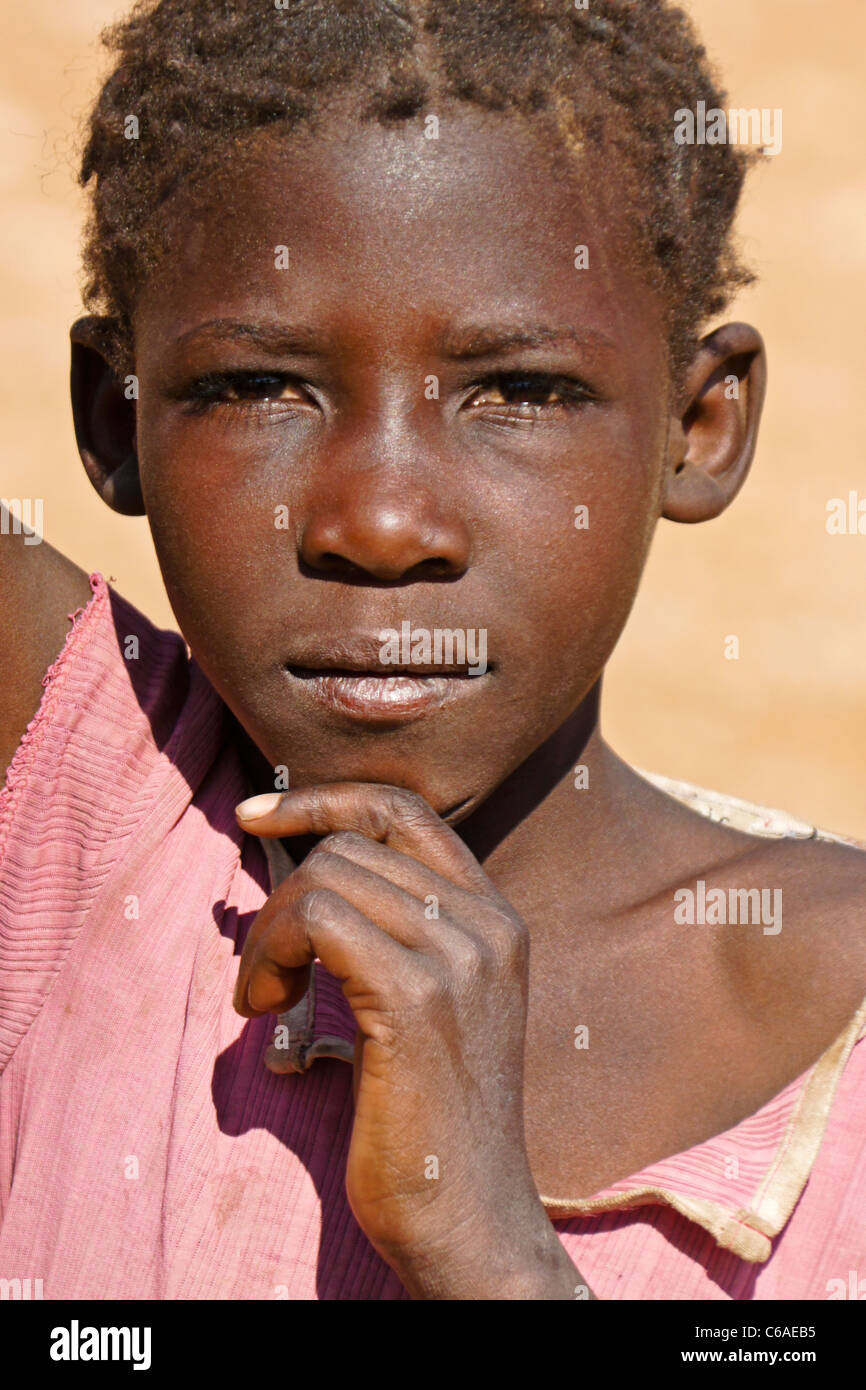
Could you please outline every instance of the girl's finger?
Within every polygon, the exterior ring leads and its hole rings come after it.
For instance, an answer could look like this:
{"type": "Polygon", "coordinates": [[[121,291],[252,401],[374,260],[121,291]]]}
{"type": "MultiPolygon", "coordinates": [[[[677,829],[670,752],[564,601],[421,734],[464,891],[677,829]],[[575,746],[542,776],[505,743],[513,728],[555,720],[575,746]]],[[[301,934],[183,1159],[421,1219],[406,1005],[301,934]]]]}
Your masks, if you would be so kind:
{"type": "Polygon", "coordinates": [[[285,1011],[296,996],[297,974],[317,957],[336,979],[384,998],[393,995],[400,982],[419,970],[420,955],[409,950],[373,924],[358,909],[328,888],[315,888],[299,895],[272,919],[268,930],[259,936],[248,958],[242,957],[234,998],[234,1007],[244,1018],[285,1011]]]}
{"type": "MultiPolygon", "coordinates": [[[[443,949],[451,935],[459,929],[443,912],[440,916],[438,899],[435,912],[429,911],[426,898],[416,896],[389,878],[343,855],[337,844],[343,837],[338,835],[327,839],[303,863],[302,870],[309,883],[336,892],[402,945],[412,950],[443,949]]],[[[411,860],[393,851],[383,851],[399,862],[415,865],[419,872],[430,874],[411,860]]],[[[477,897],[472,900],[477,916],[477,897]]]]}
{"type": "MultiPolygon", "coordinates": [[[[479,914],[479,891],[469,891],[416,859],[356,832],[340,831],[325,838],[304,863],[309,863],[320,853],[331,853],[362,867],[399,888],[426,907],[435,906],[436,912],[447,914],[455,921],[472,920],[479,914]]],[[[497,891],[488,879],[485,884],[485,893],[494,902],[498,897],[497,891]]]]}
{"type": "MultiPolygon", "coordinates": [[[[260,909],[249,929],[242,952],[238,983],[240,988],[243,969],[253,958],[259,942],[281,915],[292,912],[297,899],[316,889],[324,889],[340,894],[368,918],[408,948],[417,950],[429,942],[424,927],[424,904],[405,890],[338,852],[337,842],[348,837],[371,846],[363,836],[342,834],[325,838],[289,876],[281,882],[260,909]]],[[[430,874],[414,861],[391,851],[382,851],[391,854],[398,861],[415,865],[419,872],[430,874]]],[[[296,997],[300,998],[306,983],[298,977],[295,985],[296,997]]]]}
{"type": "Polygon", "coordinates": [[[242,829],[263,836],[280,838],[308,834],[323,836],[342,830],[354,831],[414,858],[471,891],[489,891],[489,881],[469,848],[420,795],[402,788],[376,784],[347,782],[322,785],[250,798],[235,809],[242,829]]]}

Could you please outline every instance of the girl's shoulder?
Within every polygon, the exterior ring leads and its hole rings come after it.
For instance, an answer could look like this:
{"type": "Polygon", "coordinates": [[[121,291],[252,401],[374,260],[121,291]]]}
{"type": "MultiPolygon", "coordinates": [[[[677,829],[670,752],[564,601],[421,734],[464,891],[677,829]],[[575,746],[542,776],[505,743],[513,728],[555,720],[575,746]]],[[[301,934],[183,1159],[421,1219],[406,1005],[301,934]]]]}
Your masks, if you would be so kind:
{"type": "Polygon", "coordinates": [[[788,811],[635,767],[634,772],[696,813],[752,839],[737,847],[712,882],[723,886],[714,899],[695,883],[693,913],[722,926],[733,987],[741,999],[759,999],[767,1021],[774,1017],[779,1028],[826,1042],[851,1019],[866,1003],[866,842],[810,823],[788,811]],[[737,914],[747,922],[744,931],[737,914]]]}
{"type": "Polygon", "coordinates": [[[0,685],[0,779],[4,775],[42,699],[46,674],[65,646],[71,616],[85,607],[91,598],[91,586],[86,572],[34,533],[7,524],[0,539],[0,667],[5,675],[0,685]]]}
{"type": "Polygon", "coordinates": [[[711,820],[748,834],[775,839],[813,840],[839,844],[866,851],[866,842],[819,827],[785,810],[771,807],[723,792],[635,767],[634,771],[664,792],[711,820]]]}
{"type": "MultiPolygon", "coordinates": [[[[54,851],[53,840],[60,825],[81,862],[99,857],[98,833],[118,839],[118,823],[126,824],[143,810],[135,798],[153,794],[166,778],[183,788],[187,799],[194,781],[218,756],[225,741],[224,706],[192,659],[179,633],[160,629],[112,587],[100,572],[84,576],[84,593],[75,574],[39,597],[49,620],[55,609],[63,614],[63,626],[39,658],[19,652],[15,678],[22,693],[17,705],[7,698],[2,711],[5,716],[6,757],[0,797],[0,857],[19,834],[32,839],[31,869],[37,871],[54,851]],[[87,809],[96,805],[102,810],[98,819],[87,809]]],[[[32,609],[25,608],[25,626],[32,609]]]]}

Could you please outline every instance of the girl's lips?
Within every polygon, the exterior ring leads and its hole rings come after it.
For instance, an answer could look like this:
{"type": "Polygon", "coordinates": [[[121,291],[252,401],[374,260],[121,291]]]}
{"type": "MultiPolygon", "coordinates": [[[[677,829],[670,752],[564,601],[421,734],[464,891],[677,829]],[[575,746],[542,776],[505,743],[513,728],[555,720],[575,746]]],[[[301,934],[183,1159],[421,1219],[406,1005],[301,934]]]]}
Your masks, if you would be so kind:
{"type": "Polygon", "coordinates": [[[467,692],[477,678],[464,675],[410,675],[403,673],[388,674],[382,673],[314,670],[288,667],[289,676],[305,694],[334,711],[363,722],[405,723],[419,718],[467,692]]]}

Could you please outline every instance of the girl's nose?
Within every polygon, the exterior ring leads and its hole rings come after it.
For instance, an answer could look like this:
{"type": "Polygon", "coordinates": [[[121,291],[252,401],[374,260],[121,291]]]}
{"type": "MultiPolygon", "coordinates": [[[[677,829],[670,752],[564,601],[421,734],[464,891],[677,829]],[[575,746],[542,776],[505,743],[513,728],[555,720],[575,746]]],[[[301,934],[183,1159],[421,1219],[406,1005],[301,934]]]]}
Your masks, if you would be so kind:
{"type": "Polygon", "coordinates": [[[459,576],[469,567],[471,538],[468,526],[455,509],[423,488],[375,473],[345,476],[340,483],[322,486],[322,495],[313,501],[300,536],[300,557],[313,570],[358,577],[365,575],[383,581],[459,576]]]}

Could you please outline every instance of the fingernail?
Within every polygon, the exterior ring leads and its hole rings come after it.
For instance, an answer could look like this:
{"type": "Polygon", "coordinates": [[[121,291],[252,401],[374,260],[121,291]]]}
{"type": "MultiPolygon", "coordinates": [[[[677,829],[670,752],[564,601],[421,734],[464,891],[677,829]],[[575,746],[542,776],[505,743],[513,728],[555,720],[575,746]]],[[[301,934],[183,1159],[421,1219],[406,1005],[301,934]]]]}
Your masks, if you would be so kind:
{"type": "Polygon", "coordinates": [[[236,815],[243,820],[254,820],[265,816],[276,810],[282,799],[282,795],[278,793],[269,793],[251,797],[240,803],[236,808],[236,815]]]}

